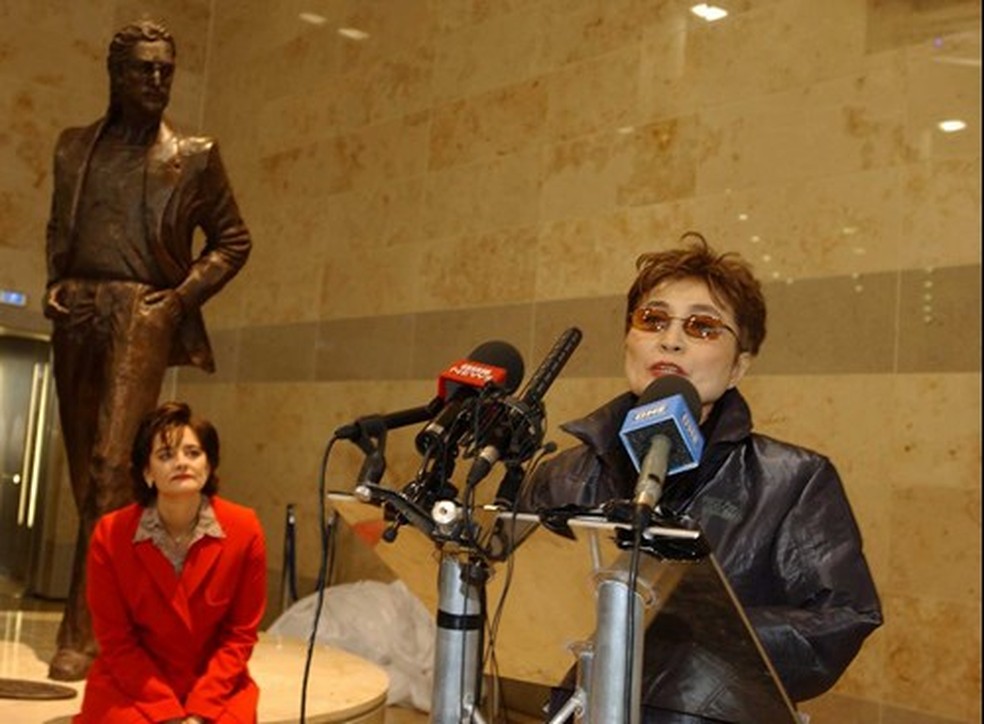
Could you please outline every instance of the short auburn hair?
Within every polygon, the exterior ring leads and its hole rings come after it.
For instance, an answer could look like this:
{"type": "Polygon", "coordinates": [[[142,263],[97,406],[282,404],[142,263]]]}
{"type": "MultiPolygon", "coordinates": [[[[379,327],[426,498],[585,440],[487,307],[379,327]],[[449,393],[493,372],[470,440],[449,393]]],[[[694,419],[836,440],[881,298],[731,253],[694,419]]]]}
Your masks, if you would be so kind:
{"type": "Polygon", "coordinates": [[[190,428],[196,435],[209,463],[210,474],[201,492],[210,497],[218,492],[219,480],[216,471],[219,464],[219,438],[215,427],[207,420],[193,415],[190,406],[182,402],[166,402],[145,416],[140,423],[132,445],[130,470],[135,501],[145,507],[151,505],[157,498],[157,488],[146,485],[144,474],[152,453],[154,442],[160,437],[169,445],[179,443],[179,436],[185,427],[190,428]]]}
{"type": "Polygon", "coordinates": [[[626,333],[630,327],[632,314],[646,294],[666,280],[697,278],[705,283],[715,301],[726,305],[733,311],[738,328],[738,340],[741,351],[757,354],[766,334],[766,306],[760,283],[755,277],[749,264],[736,253],[731,252],[719,254],[711,248],[705,238],[699,232],[689,231],[680,236],[680,242],[689,242],[684,246],[665,251],[645,253],[639,256],[636,262],[637,275],[627,294],[626,333]]]}

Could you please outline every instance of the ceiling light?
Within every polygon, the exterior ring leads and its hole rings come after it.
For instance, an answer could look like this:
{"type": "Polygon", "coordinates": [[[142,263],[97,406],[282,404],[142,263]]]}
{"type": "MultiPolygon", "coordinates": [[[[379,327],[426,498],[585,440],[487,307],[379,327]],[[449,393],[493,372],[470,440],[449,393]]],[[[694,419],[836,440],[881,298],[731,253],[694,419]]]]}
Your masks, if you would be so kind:
{"type": "Polygon", "coordinates": [[[940,130],[946,133],[951,133],[960,131],[966,129],[966,123],[963,121],[958,119],[942,120],[938,125],[940,130]]]}
{"type": "Polygon", "coordinates": [[[315,25],[322,25],[327,22],[327,18],[319,14],[308,12],[303,12],[298,15],[300,20],[315,25]]]}
{"type": "Polygon", "coordinates": [[[343,27],[337,30],[338,34],[349,39],[359,41],[365,40],[369,38],[369,33],[355,28],[343,27]]]}
{"type": "Polygon", "coordinates": [[[708,22],[712,22],[723,18],[729,15],[727,11],[719,7],[703,3],[690,7],[692,13],[708,22]]]}

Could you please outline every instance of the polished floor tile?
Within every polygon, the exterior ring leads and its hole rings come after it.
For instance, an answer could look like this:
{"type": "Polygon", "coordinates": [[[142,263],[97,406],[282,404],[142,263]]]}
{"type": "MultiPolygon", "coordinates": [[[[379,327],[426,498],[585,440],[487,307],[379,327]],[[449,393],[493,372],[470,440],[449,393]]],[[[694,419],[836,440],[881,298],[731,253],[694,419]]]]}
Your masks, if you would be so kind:
{"type": "MultiPolygon", "coordinates": [[[[51,683],[47,678],[48,659],[54,652],[54,641],[61,615],[59,611],[1,610],[0,615],[0,679],[15,679],[41,683],[51,683]]],[[[69,724],[71,715],[77,711],[84,682],[66,684],[78,692],[75,698],[69,699],[46,700],[0,699],[0,720],[6,724],[69,724]]]]}

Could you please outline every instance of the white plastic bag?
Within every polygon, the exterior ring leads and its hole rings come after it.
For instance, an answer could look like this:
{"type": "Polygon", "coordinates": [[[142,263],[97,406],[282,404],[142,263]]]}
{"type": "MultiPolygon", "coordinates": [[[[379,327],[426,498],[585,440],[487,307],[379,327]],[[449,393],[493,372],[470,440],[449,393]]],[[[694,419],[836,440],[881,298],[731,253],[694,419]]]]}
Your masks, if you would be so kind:
{"type": "MultiPolygon", "coordinates": [[[[398,580],[388,584],[375,581],[363,581],[326,588],[315,641],[352,653],[375,663],[385,669],[390,679],[387,701],[388,705],[412,706],[423,711],[429,711],[433,677],[434,644],[437,628],[426,608],[402,582],[398,580]]],[[[299,600],[282,614],[268,629],[268,633],[309,640],[318,597],[316,593],[299,600]]]]}

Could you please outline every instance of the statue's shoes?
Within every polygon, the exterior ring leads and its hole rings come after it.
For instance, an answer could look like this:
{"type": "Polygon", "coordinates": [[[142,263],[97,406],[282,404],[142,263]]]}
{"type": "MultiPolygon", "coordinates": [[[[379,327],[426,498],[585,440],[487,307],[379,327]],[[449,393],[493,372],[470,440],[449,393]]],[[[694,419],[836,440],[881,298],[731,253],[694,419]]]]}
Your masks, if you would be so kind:
{"type": "Polygon", "coordinates": [[[93,660],[90,655],[68,648],[59,648],[50,662],[48,677],[53,680],[60,681],[79,681],[84,679],[93,660]]]}

